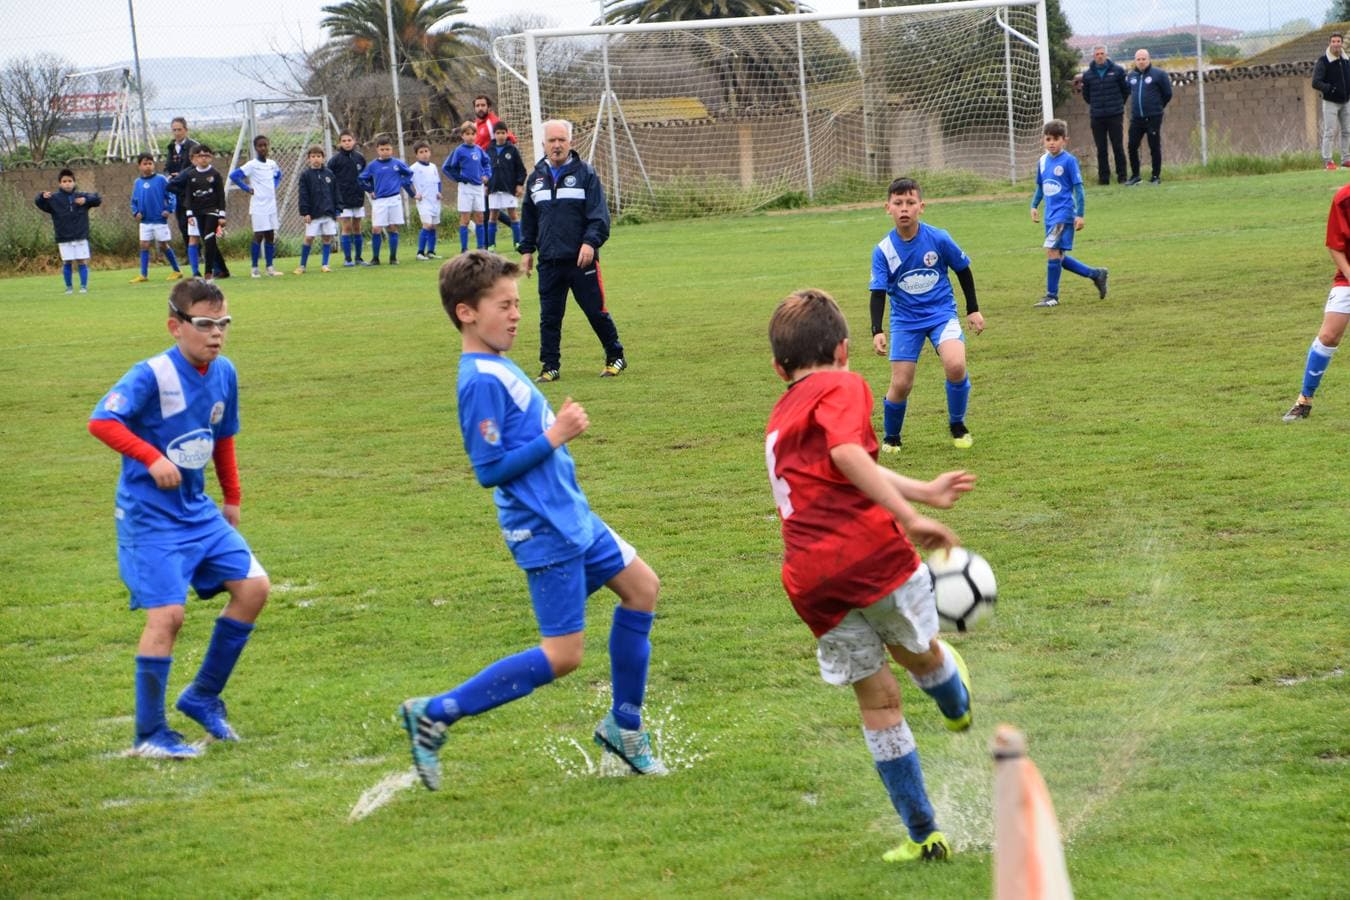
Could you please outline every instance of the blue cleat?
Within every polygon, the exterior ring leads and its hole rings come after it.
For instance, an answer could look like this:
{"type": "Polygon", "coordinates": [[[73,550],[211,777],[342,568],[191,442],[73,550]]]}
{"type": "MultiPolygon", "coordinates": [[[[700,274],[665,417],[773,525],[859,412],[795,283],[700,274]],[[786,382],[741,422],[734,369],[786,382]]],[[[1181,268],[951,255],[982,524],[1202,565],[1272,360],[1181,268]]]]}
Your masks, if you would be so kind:
{"type": "Polygon", "coordinates": [[[446,742],[447,726],[443,723],[432,720],[424,714],[431,698],[421,697],[407,700],[401,706],[399,712],[403,725],[410,739],[412,760],[418,776],[428,790],[437,791],[440,785],[440,769],[438,751],[446,742]]]}
{"type": "Polygon", "coordinates": [[[649,734],[645,729],[633,730],[623,728],[617,723],[611,711],[597,727],[594,733],[594,741],[598,745],[622,759],[635,773],[645,775],[668,775],[668,770],[663,763],[652,755],[649,734]]]}
{"type": "Polygon", "coordinates": [[[199,693],[190,684],[179,696],[175,705],[177,710],[201,725],[213,739],[221,741],[239,741],[240,737],[227,720],[226,704],[218,697],[199,693]]]}
{"type": "Polygon", "coordinates": [[[201,751],[187,743],[181,734],[164,727],[149,736],[138,740],[131,752],[132,756],[154,759],[191,759],[201,755],[201,751]]]}

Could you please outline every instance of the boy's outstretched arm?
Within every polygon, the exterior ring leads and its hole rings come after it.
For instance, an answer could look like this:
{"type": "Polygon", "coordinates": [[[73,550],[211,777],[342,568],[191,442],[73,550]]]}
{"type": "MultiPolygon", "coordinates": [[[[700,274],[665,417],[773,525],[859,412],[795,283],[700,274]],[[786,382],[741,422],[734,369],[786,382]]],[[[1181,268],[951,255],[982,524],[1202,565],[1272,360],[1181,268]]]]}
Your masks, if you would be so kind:
{"type": "Polygon", "coordinates": [[[943,473],[929,481],[921,481],[905,476],[886,468],[878,467],[907,500],[922,503],[937,508],[951,508],[961,495],[973,489],[976,479],[974,474],[960,469],[943,473]]]}
{"type": "Polygon", "coordinates": [[[902,527],[914,543],[926,549],[957,546],[958,540],[952,531],[937,521],[921,515],[908,503],[899,488],[877,464],[862,446],[857,444],[840,444],[830,450],[831,459],[842,474],[866,496],[890,513],[902,527]]]}

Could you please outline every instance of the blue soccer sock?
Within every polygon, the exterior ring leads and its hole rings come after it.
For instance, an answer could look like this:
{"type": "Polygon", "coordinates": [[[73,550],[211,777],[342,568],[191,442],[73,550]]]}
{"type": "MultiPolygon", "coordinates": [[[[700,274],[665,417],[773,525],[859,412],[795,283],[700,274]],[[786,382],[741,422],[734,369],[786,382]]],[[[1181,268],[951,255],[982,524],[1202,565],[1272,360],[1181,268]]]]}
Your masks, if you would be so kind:
{"type": "Polygon", "coordinates": [[[945,381],[947,402],[949,415],[949,423],[953,424],[964,421],[966,414],[971,387],[968,375],[960,383],[945,381]]]}
{"type": "Polygon", "coordinates": [[[377,261],[379,260],[383,239],[383,232],[374,232],[371,237],[372,257],[372,261],[377,261]]]}
{"type": "Polygon", "coordinates": [[[922,676],[911,674],[911,678],[918,687],[935,700],[938,707],[944,716],[949,719],[958,719],[965,715],[971,705],[969,695],[962,682],[953,656],[944,649],[944,656],[942,665],[934,671],[922,676]]]}
{"type": "Polygon", "coordinates": [[[352,262],[352,253],[353,237],[349,234],[342,234],[340,240],[345,262],[352,262]]]}
{"type": "Polygon", "coordinates": [[[521,239],[520,226],[518,220],[512,219],[509,224],[512,232],[514,244],[519,244],[521,239]]]}
{"type": "Polygon", "coordinates": [[[489,222],[486,227],[487,229],[487,246],[491,247],[495,246],[498,226],[496,222],[489,222]]]}
{"type": "Polygon", "coordinates": [[[142,249],[140,252],[140,271],[142,277],[148,277],[148,272],[150,255],[150,251],[147,249],[142,249]]]}
{"type": "Polygon", "coordinates": [[[300,268],[306,268],[307,264],[312,248],[310,244],[302,244],[300,256],[300,268]]]}
{"type": "Polygon", "coordinates": [[[1059,287],[1062,271],[1062,260],[1058,258],[1047,259],[1047,294],[1058,297],[1059,287]]]}
{"type": "Polygon", "coordinates": [[[1307,359],[1302,389],[1302,395],[1310,400],[1319,386],[1322,378],[1331,361],[1333,356],[1338,348],[1324,345],[1319,339],[1315,338],[1310,348],[1307,359]]]}
{"type": "Polygon", "coordinates": [[[220,616],[216,620],[214,630],[201,666],[192,684],[193,689],[198,693],[214,696],[222,692],[254,629],[255,625],[220,616]]]}
{"type": "Polygon", "coordinates": [[[896,403],[883,398],[883,425],[884,437],[899,439],[901,432],[907,408],[907,400],[896,403]]]}
{"type": "Polygon", "coordinates": [[[267,241],[263,243],[264,255],[264,260],[267,268],[272,268],[275,260],[275,243],[272,241],[267,241]]]}
{"type": "Polygon", "coordinates": [[[257,241],[251,242],[251,264],[253,269],[257,269],[259,265],[261,250],[261,244],[257,241]]]}
{"type": "Polygon", "coordinates": [[[180,268],[175,253],[171,247],[165,245],[163,249],[164,255],[166,260],[170,265],[173,271],[179,272],[180,268]]]}
{"type": "Polygon", "coordinates": [[[82,289],[87,287],[88,282],[89,268],[85,263],[78,263],[78,270],[80,285],[82,289]]]}
{"type": "Polygon", "coordinates": [[[461,252],[467,252],[468,248],[468,240],[469,230],[467,225],[461,225],[459,228],[459,233],[461,245],[461,252]]]}
{"type": "Polygon", "coordinates": [[[426,251],[427,239],[427,228],[423,228],[419,230],[417,252],[418,255],[424,255],[426,251]]]}
{"type": "Polygon", "coordinates": [[[188,256],[189,264],[193,277],[200,277],[200,246],[195,244],[188,247],[188,256]]]}
{"type": "Polygon", "coordinates": [[[649,636],[654,620],[654,613],[616,606],[609,638],[609,651],[611,660],[612,712],[617,723],[624,728],[637,731],[641,726],[641,708],[646,687],[651,646],[649,636]]]}
{"type": "Polygon", "coordinates": [[[62,272],[65,285],[68,289],[73,287],[72,275],[73,271],[72,263],[68,262],[64,262],[62,268],[62,272]]]}
{"type": "Polygon", "coordinates": [[[430,254],[435,253],[438,235],[437,227],[433,227],[428,230],[428,236],[427,253],[430,254]]]}
{"type": "Polygon", "coordinates": [[[137,742],[168,726],[165,714],[165,697],[173,657],[154,657],[137,655],[135,659],[135,725],[137,742]]]}
{"type": "Polygon", "coordinates": [[[322,266],[326,268],[329,265],[332,247],[331,242],[326,242],[322,244],[321,257],[322,266]]]}
{"type": "Polygon", "coordinates": [[[486,229],[483,224],[479,223],[474,226],[476,249],[483,249],[486,245],[486,229]]]}
{"type": "MultiPolygon", "coordinates": [[[[392,262],[396,260],[399,243],[399,232],[389,232],[388,237],[388,242],[389,260],[392,262]]],[[[378,250],[375,252],[378,254],[378,250]]]]}
{"type": "Polygon", "coordinates": [[[1091,278],[1095,276],[1097,272],[1095,268],[1088,266],[1066,254],[1061,259],[1063,268],[1074,274],[1087,278],[1091,278]]]}
{"type": "Polygon", "coordinates": [[[494,662],[465,682],[448,692],[432,698],[425,713],[432,720],[452,724],[461,717],[477,715],[527,695],[537,688],[548,684],[555,678],[548,659],[541,648],[536,647],[494,662]]]}
{"type": "Polygon", "coordinates": [[[364,245],[364,234],[358,233],[352,236],[354,245],[355,257],[357,261],[361,261],[362,257],[364,245]]]}
{"type": "Polygon", "coordinates": [[[918,843],[928,838],[936,829],[935,815],[926,791],[915,742],[907,722],[903,720],[897,725],[877,732],[864,728],[864,737],[873,756],[876,768],[895,808],[905,825],[911,839],[918,843]]]}

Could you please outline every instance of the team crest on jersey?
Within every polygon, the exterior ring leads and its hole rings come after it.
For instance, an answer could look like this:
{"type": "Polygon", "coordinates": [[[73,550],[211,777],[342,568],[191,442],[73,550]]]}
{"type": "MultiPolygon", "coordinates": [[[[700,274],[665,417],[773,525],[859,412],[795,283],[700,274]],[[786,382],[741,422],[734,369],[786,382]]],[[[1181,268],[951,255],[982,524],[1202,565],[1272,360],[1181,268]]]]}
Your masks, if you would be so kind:
{"type": "Polygon", "coordinates": [[[569,175],[564,178],[563,184],[567,187],[574,187],[577,183],[577,178],[573,175],[569,175]]]}
{"type": "Polygon", "coordinates": [[[938,260],[938,256],[936,252],[930,250],[924,255],[923,260],[924,265],[930,267],[934,266],[938,260]]]}
{"type": "Polygon", "coordinates": [[[1053,168],[1053,173],[1057,176],[1062,176],[1064,173],[1064,168],[1062,165],[1058,165],[1053,168]]]}
{"type": "Polygon", "coordinates": [[[107,395],[104,400],[103,406],[105,410],[116,413],[120,413],[126,410],[128,403],[125,396],[119,392],[115,391],[110,391],[107,395]]]}
{"type": "Polygon", "coordinates": [[[181,468],[188,469],[203,469],[211,458],[214,445],[212,434],[209,429],[203,428],[186,433],[172,440],[166,449],[165,454],[171,461],[181,468]]]}
{"type": "Polygon", "coordinates": [[[541,176],[540,178],[536,179],[531,189],[534,190],[542,190],[544,187],[544,181],[541,176]]]}
{"type": "Polygon", "coordinates": [[[209,419],[210,424],[214,425],[218,424],[222,421],[224,413],[224,405],[223,401],[217,401],[211,408],[209,419]]]}
{"type": "Polygon", "coordinates": [[[482,437],[489,445],[495,446],[499,444],[501,440],[501,436],[499,428],[494,419],[489,418],[482,420],[479,424],[479,430],[482,437]]]}

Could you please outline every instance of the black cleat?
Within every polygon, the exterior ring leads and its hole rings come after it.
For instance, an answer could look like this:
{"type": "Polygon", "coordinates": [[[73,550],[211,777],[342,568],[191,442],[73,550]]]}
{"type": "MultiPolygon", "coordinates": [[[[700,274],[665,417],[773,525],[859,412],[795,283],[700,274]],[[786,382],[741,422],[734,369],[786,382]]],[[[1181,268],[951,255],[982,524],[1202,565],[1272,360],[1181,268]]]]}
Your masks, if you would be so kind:
{"type": "Polygon", "coordinates": [[[1106,299],[1108,292],[1108,280],[1109,272],[1107,268],[1103,267],[1096,270],[1098,273],[1091,278],[1099,293],[1099,299],[1106,299]]]}

